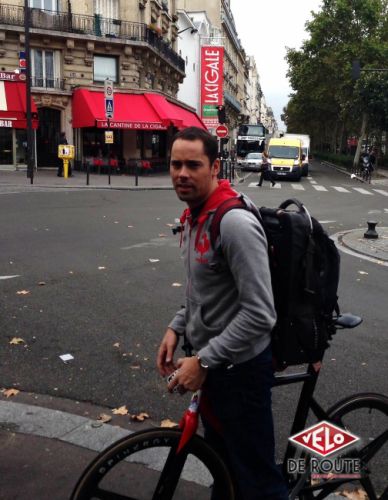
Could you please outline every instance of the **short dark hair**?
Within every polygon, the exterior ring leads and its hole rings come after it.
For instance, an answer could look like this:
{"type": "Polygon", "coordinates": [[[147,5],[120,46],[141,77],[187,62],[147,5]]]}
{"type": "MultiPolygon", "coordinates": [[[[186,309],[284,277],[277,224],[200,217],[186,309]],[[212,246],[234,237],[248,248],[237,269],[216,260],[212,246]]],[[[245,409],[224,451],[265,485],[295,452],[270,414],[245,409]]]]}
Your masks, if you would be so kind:
{"type": "Polygon", "coordinates": [[[218,157],[218,144],[217,139],[213,136],[206,130],[202,129],[198,127],[188,127],[178,132],[173,138],[171,143],[170,154],[173,145],[175,141],[179,139],[189,141],[194,141],[199,140],[203,143],[204,153],[208,158],[211,166],[218,157]]]}

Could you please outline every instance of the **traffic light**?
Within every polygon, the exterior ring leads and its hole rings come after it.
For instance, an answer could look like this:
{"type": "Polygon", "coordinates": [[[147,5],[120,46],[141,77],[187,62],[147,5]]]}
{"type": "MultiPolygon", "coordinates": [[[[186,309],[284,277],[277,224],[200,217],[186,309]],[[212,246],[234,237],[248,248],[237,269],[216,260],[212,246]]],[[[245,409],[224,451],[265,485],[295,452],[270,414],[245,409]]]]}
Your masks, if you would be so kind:
{"type": "Polygon", "coordinates": [[[219,105],[221,106],[218,106],[217,114],[218,118],[218,122],[221,124],[225,124],[226,122],[226,115],[225,108],[223,105],[219,105]]]}

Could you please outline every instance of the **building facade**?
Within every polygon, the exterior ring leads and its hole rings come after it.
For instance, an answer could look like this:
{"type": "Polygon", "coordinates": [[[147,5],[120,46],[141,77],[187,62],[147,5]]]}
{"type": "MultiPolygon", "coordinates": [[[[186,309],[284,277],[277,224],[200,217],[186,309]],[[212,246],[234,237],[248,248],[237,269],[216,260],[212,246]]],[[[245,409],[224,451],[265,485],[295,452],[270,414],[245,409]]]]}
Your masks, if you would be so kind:
{"type": "MultiPolygon", "coordinates": [[[[38,167],[54,166],[57,161],[57,146],[60,132],[65,131],[68,142],[76,145],[76,165],[96,157],[106,157],[107,149],[103,134],[108,127],[114,131],[114,143],[110,148],[111,154],[124,163],[138,158],[166,161],[169,138],[177,129],[193,124],[202,126],[191,107],[177,100],[179,85],[185,77],[185,60],[176,53],[178,30],[175,0],[30,0],[30,43],[31,93],[37,108],[39,125],[35,133],[36,163],[38,167]],[[111,121],[105,120],[104,81],[110,78],[114,87],[114,115],[111,121]]],[[[25,49],[24,0],[0,0],[0,72],[18,73],[21,54],[25,49]]],[[[12,145],[12,158],[0,154],[0,163],[10,162],[14,166],[25,163],[25,158],[12,145]]]]}

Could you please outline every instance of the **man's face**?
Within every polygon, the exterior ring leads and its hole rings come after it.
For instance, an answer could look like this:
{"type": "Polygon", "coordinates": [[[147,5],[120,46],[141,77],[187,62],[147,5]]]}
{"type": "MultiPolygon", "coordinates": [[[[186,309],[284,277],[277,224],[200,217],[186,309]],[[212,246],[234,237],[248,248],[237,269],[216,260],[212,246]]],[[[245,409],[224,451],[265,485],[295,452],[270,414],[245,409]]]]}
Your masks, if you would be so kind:
{"type": "Polygon", "coordinates": [[[190,141],[181,139],[177,139],[174,143],[171,151],[170,170],[173,185],[180,200],[185,201],[189,207],[195,207],[203,203],[218,186],[217,176],[219,172],[219,161],[217,158],[211,166],[209,159],[205,154],[203,144],[201,140],[190,141]]]}

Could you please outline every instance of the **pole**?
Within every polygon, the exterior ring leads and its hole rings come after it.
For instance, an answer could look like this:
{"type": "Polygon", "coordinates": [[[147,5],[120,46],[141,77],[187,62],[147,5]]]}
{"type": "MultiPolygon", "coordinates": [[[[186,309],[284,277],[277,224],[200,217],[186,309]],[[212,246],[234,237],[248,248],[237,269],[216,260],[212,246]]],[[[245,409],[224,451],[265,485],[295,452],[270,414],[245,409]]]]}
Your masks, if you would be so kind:
{"type": "MultiPolygon", "coordinates": [[[[110,186],[111,182],[111,166],[110,149],[110,143],[107,144],[108,163],[108,183],[110,186]]],[[[108,117],[108,131],[110,128],[110,120],[108,117]]]]}
{"type": "Polygon", "coordinates": [[[25,41],[26,74],[26,109],[27,131],[27,178],[30,178],[30,183],[33,184],[34,172],[33,136],[31,108],[31,69],[30,46],[30,34],[29,30],[30,24],[30,9],[28,4],[28,0],[24,0],[24,19],[25,41]]]}

